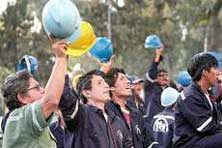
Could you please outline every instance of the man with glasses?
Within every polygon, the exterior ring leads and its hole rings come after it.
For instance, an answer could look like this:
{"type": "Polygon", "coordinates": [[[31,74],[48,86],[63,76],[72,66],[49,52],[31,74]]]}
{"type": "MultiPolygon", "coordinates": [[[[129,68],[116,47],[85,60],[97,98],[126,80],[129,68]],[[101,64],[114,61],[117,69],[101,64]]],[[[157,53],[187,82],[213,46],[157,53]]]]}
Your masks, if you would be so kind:
{"type": "Polygon", "coordinates": [[[163,47],[159,48],[161,49],[156,49],[155,52],[155,56],[147,73],[145,77],[144,85],[145,99],[145,105],[146,113],[148,118],[147,119],[148,123],[151,123],[153,116],[160,112],[164,109],[161,105],[160,100],[160,96],[162,92],[169,84],[170,83],[168,73],[165,69],[158,69],[159,64],[161,61],[162,57],[163,47]]]}
{"type": "Polygon", "coordinates": [[[67,46],[67,42],[61,41],[55,42],[53,38],[49,38],[51,39],[52,49],[56,57],[55,64],[53,68],[52,72],[45,89],[41,87],[38,81],[36,81],[28,71],[20,71],[14,74],[9,75],[6,79],[2,87],[2,92],[4,99],[4,101],[10,112],[7,116],[8,116],[7,120],[5,124],[3,139],[3,148],[30,148],[28,147],[37,148],[52,148],[56,147],[56,142],[51,134],[48,126],[53,113],[57,108],[59,102],[63,91],[66,71],[67,61],[65,51],[67,46]]]}

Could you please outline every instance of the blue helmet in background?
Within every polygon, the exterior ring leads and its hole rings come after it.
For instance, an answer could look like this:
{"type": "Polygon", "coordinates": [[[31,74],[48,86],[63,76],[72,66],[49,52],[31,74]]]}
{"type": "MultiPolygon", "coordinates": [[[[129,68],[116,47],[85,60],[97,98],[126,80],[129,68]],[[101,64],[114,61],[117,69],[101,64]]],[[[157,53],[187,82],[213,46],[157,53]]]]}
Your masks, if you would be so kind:
{"type": "Polygon", "coordinates": [[[176,103],[177,99],[178,98],[180,93],[175,89],[171,87],[167,87],[166,90],[165,88],[161,94],[161,105],[164,107],[170,107],[172,105],[176,103]]]}
{"type": "Polygon", "coordinates": [[[146,37],[145,44],[144,43],[145,48],[153,49],[157,49],[162,47],[163,45],[160,39],[157,35],[150,35],[146,37]]]}
{"type": "Polygon", "coordinates": [[[221,61],[222,63],[221,58],[221,57],[219,53],[215,51],[208,51],[210,52],[206,52],[208,53],[214,57],[217,61],[217,65],[220,70],[222,67],[221,68],[222,64],[221,61]]]}
{"type": "Polygon", "coordinates": [[[104,62],[108,62],[110,59],[113,53],[113,48],[112,43],[110,39],[106,37],[98,37],[96,40],[96,42],[93,47],[89,50],[89,53],[94,57],[98,59],[99,61],[104,62]]]}
{"type": "Polygon", "coordinates": [[[64,39],[68,42],[72,42],[79,38],[81,31],[80,33],[80,28],[81,20],[79,12],[77,8],[74,3],[73,3],[69,0],[51,0],[47,2],[43,9],[42,14],[42,21],[44,29],[49,37],[50,34],[52,34],[55,38],[64,39]]]}
{"type": "Polygon", "coordinates": [[[192,81],[192,79],[188,72],[186,71],[182,71],[180,72],[179,73],[177,79],[177,81],[181,86],[186,87],[190,85],[192,81]]]}
{"type": "Polygon", "coordinates": [[[16,71],[18,71],[26,69],[33,75],[37,70],[38,68],[38,61],[35,57],[28,55],[24,55],[19,61],[16,66],[16,71]]]}

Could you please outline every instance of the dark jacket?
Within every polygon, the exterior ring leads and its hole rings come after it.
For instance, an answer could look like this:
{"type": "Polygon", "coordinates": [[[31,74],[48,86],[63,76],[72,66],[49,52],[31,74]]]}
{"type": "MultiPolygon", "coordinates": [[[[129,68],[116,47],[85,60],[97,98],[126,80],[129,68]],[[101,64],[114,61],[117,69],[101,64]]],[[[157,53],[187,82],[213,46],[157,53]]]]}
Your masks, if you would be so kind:
{"type": "Polygon", "coordinates": [[[80,104],[79,99],[76,93],[70,84],[68,83],[69,81],[68,77],[66,77],[66,82],[64,90],[59,106],[63,114],[67,127],[70,131],[75,133],[75,142],[73,145],[74,148],[132,148],[132,141],[129,133],[127,128],[122,120],[111,112],[107,110],[108,117],[108,121],[105,120],[102,110],[98,109],[97,107],[85,104],[80,104]]]}
{"type": "Polygon", "coordinates": [[[144,84],[145,100],[145,104],[146,112],[148,119],[149,123],[151,123],[153,116],[159,113],[164,110],[164,107],[161,106],[160,97],[163,90],[163,89],[155,80],[157,77],[157,72],[159,63],[155,63],[154,60],[151,64],[149,69],[147,73],[146,74],[144,84]]]}
{"type": "Polygon", "coordinates": [[[153,145],[154,148],[157,144],[153,143],[154,142],[154,138],[153,140],[152,135],[148,128],[146,128],[145,120],[144,120],[143,116],[137,109],[132,107],[128,105],[126,105],[126,106],[130,112],[130,128],[126,121],[119,105],[112,101],[110,101],[105,105],[107,105],[107,109],[110,110],[116,114],[114,115],[116,115],[124,120],[126,125],[127,126],[129,131],[131,131],[131,134],[133,141],[134,148],[146,148],[150,145],[153,145]]]}
{"type": "Polygon", "coordinates": [[[137,99],[132,96],[130,96],[127,101],[127,105],[129,105],[131,107],[135,108],[145,116],[146,115],[146,111],[144,105],[144,101],[140,98],[138,98],[139,102],[137,106],[136,103],[135,99],[137,99]]]}
{"type": "Polygon", "coordinates": [[[172,148],[173,144],[174,126],[174,122],[175,120],[174,115],[174,111],[172,109],[168,108],[167,107],[164,111],[154,116],[153,119],[152,124],[153,134],[155,141],[159,142],[159,144],[165,148],[172,148]]]}
{"type": "Polygon", "coordinates": [[[50,126],[50,130],[55,138],[56,138],[56,142],[57,148],[71,148],[74,141],[75,141],[74,137],[74,133],[73,132],[69,132],[66,128],[62,128],[57,120],[56,122],[55,122],[51,124],[50,124],[49,128],[50,126]]]}
{"type": "Polygon", "coordinates": [[[188,88],[183,91],[178,99],[175,112],[175,127],[176,125],[175,134],[176,138],[175,147],[178,148],[190,147],[194,147],[196,142],[197,142],[201,139],[203,140],[204,137],[210,136],[222,132],[222,125],[220,124],[221,120],[220,112],[218,110],[218,106],[213,102],[209,101],[209,100],[196,83],[192,83],[188,88]]]}

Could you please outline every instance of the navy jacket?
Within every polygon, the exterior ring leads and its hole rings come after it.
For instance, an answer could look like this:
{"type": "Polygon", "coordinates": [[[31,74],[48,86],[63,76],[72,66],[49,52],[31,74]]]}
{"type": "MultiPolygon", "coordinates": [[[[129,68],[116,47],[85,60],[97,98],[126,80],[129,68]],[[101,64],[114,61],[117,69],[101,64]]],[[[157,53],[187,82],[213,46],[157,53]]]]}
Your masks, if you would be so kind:
{"type": "Polygon", "coordinates": [[[147,113],[149,123],[151,123],[153,116],[159,113],[164,110],[164,107],[161,106],[160,98],[161,92],[162,94],[163,89],[155,80],[157,77],[157,72],[159,63],[154,63],[156,62],[152,61],[151,65],[147,73],[146,74],[144,83],[145,101],[146,115],[147,113]]]}
{"type": "Polygon", "coordinates": [[[125,121],[126,126],[127,126],[129,131],[131,131],[131,134],[133,142],[134,148],[146,148],[151,145],[153,145],[153,148],[156,146],[157,146],[157,144],[154,140],[151,133],[147,127],[146,126],[145,121],[143,117],[142,113],[140,113],[137,109],[132,107],[128,105],[126,105],[130,112],[130,128],[126,121],[119,105],[112,101],[110,101],[105,105],[107,105],[107,109],[110,110],[115,113],[115,115],[121,118],[125,121]]]}
{"type": "Polygon", "coordinates": [[[207,97],[196,83],[192,83],[188,88],[183,91],[178,99],[175,112],[175,127],[176,125],[175,134],[176,138],[175,147],[178,148],[191,147],[195,147],[195,143],[199,140],[207,136],[213,135],[222,132],[221,117],[217,104],[215,102],[211,102],[207,97]]]}
{"type": "Polygon", "coordinates": [[[63,114],[64,119],[66,123],[67,127],[70,131],[75,133],[75,143],[73,144],[73,148],[132,148],[132,141],[129,132],[123,120],[114,115],[112,112],[107,111],[108,117],[108,121],[106,121],[101,110],[94,106],[79,103],[79,99],[77,95],[72,87],[69,83],[69,79],[67,76],[64,90],[59,106],[63,114]]]}
{"type": "Polygon", "coordinates": [[[140,102],[137,107],[134,96],[130,96],[127,101],[127,105],[129,105],[131,107],[135,108],[142,113],[142,115],[146,116],[144,115],[146,115],[146,111],[144,105],[144,100],[143,102],[142,98],[140,102]]]}
{"type": "Polygon", "coordinates": [[[74,138],[74,134],[73,132],[69,132],[66,128],[62,128],[57,120],[56,122],[55,122],[51,124],[50,125],[50,130],[55,138],[56,138],[56,142],[57,148],[71,148],[74,141],[75,141],[74,138]]]}
{"type": "Polygon", "coordinates": [[[167,107],[164,111],[158,114],[153,117],[152,126],[154,138],[162,147],[167,148],[172,148],[173,144],[174,126],[174,111],[172,109],[168,108],[167,107]]]}

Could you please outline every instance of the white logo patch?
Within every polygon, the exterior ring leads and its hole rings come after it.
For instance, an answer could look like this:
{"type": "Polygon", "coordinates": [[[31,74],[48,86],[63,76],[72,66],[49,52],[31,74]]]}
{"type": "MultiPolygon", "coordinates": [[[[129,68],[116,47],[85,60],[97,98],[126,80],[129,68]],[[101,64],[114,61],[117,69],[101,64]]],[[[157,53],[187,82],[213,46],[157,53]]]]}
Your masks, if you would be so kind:
{"type": "Polygon", "coordinates": [[[118,129],[116,133],[118,138],[120,141],[123,141],[123,135],[120,129],[119,130],[118,129]]]}
{"type": "Polygon", "coordinates": [[[138,125],[136,125],[135,128],[137,135],[141,134],[141,131],[138,125]]]}
{"type": "Polygon", "coordinates": [[[159,118],[154,122],[153,127],[153,131],[158,132],[160,132],[167,133],[169,129],[168,128],[168,123],[166,119],[164,118],[159,118]]]}

